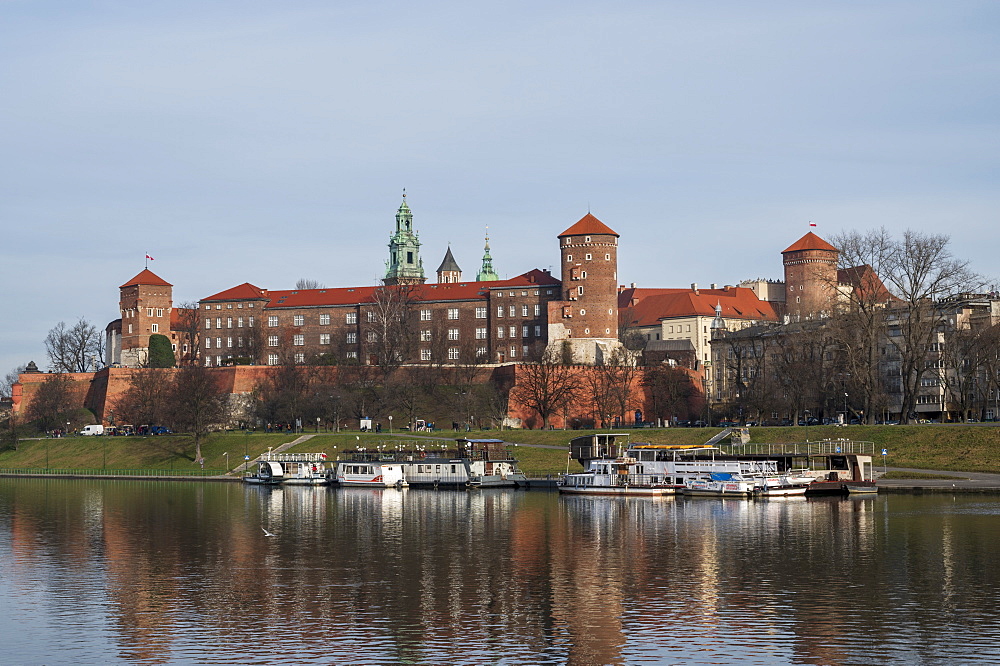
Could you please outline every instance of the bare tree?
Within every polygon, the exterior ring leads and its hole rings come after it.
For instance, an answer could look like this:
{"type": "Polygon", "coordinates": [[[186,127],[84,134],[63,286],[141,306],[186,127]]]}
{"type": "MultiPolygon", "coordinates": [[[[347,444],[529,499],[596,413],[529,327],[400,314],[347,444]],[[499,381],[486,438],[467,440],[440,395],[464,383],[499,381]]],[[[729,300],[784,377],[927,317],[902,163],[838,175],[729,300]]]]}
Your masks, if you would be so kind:
{"type": "Polygon", "coordinates": [[[297,290],[322,289],[326,287],[326,285],[321,283],[317,280],[304,278],[301,278],[296,281],[295,288],[297,290]]]}
{"type": "Polygon", "coordinates": [[[521,364],[518,369],[518,380],[511,393],[514,398],[530,409],[538,413],[543,422],[543,428],[548,428],[550,424],[550,417],[569,405],[578,395],[582,387],[581,381],[575,368],[563,363],[564,350],[549,346],[532,362],[521,364]]]}
{"type": "Polygon", "coordinates": [[[70,417],[71,407],[71,380],[65,374],[54,373],[49,375],[43,383],[38,386],[30,402],[27,415],[28,419],[37,422],[39,429],[46,431],[54,429],[64,424],[70,417]]]}
{"type": "Polygon", "coordinates": [[[133,371],[129,377],[128,388],[119,396],[111,410],[112,422],[153,425],[163,423],[167,408],[166,402],[171,381],[170,373],[154,369],[139,369],[133,371]]]}
{"type": "Polygon", "coordinates": [[[414,343],[414,328],[411,321],[412,302],[412,285],[388,285],[377,288],[373,294],[373,301],[367,308],[368,320],[362,328],[363,340],[363,348],[368,356],[381,371],[383,384],[412,354],[414,343]]]}
{"type": "Polygon", "coordinates": [[[104,355],[104,335],[85,319],[81,319],[71,327],[60,321],[47,335],[44,342],[53,372],[85,372],[99,368],[104,355]]]}
{"type": "Polygon", "coordinates": [[[195,440],[195,462],[202,461],[201,448],[202,439],[211,431],[224,425],[227,415],[227,404],[228,394],[220,386],[212,370],[199,366],[186,366],[174,372],[174,379],[168,393],[168,403],[171,407],[169,421],[176,431],[189,433],[195,440]]]}
{"type": "Polygon", "coordinates": [[[688,420],[698,412],[694,403],[699,393],[689,373],[683,369],[666,365],[658,365],[645,370],[642,383],[649,393],[652,412],[649,417],[669,422],[675,417],[680,420],[688,420]]]}
{"type": "Polygon", "coordinates": [[[177,352],[178,366],[198,364],[200,357],[200,338],[201,334],[199,305],[195,302],[185,302],[174,308],[175,320],[172,328],[177,334],[177,340],[178,348],[177,352]]]}
{"type": "Polygon", "coordinates": [[[2,381],[0,381],[0,398],[8,399],[12,397],[12,386],[19,381],[20,374],[24,372],[27,366],[18,366],[6,374],[2,381]]]}

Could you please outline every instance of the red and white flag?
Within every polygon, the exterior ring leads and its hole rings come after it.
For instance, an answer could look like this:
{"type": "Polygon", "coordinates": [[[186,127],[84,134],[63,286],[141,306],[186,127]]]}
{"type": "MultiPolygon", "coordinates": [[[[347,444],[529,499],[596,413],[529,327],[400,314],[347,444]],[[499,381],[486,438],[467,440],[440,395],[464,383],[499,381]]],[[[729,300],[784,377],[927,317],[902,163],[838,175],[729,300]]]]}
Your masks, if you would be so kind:
{"type": "MultiPolygon", "coordinates": [[[[146,254],[145,257],[148,260],[153,260],[155,259],[148,254],[146,254]]],[[[813,226],[815,226],[814,224],[813,226]]]]}
{"type": "MultiPolygon", "coordinates": [[[[815,227],[818,225],[815,223],[809,222],[809,226],[811,227],[815,227]]],[[[149,258],[151,258],[150,256],[149,258]]]]}

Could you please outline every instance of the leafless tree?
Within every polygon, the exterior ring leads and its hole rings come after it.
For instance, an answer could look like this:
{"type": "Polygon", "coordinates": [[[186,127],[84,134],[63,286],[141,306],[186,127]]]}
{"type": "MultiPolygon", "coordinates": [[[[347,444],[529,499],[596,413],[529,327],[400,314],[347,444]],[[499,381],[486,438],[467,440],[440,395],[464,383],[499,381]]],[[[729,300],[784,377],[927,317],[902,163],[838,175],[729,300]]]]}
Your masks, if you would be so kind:
{"type": "Polygon", "coordinates": [[[313,279],[301,278],[297,280],[295,287],[296,290],[322,289],[326,287],[326,285],[321,283],[317,280],[313,279]]]}
{"type": "Polygon", "coordinates": [[[670,422],[674,417],[680,420],[688,420],[698,412],[695,403],[698,392],[690,374],[681,368],[667,365],[658,365],[647,369],[643,376],[642,383],[649,393],[652,413],[648,417],[670,422]]]}
{"type": "Polygon", "coordinates": [[[205,436],[214,429],[224,426],[227,416],[227,403],[228,395],[221,387],[213,370],[199,366],[187,366],[174,371],[174,379],[170,388],[167,402],[170,406],[169,422],[176,431],[189,433],[195,441],[195,462],[202,461],[201,444],[205,436]]]}
{"type": "Polygon", "coordinates": [[[565,350],[549,346],[531,362],[520,365],[518,369],[518,380],[511,393],[513,397],[527,407],[538,413],[542,419],[544,428],[549,428],[551,416],[568,406],[578,395],[582,387],[578,373],[575,368],[564,363],[565,350]]]}
{"type": "Polygon", "coordinates": [[[383,386],[394,371],[411,357],[414,346],[414,327],[411,321],[412,303],[412,285],[407,285],[381,286],[374,291],[372,303],[366,308],[369,316],[362,329],[363,347],[367,355],[381,371],[383,386]]]}
{"type": "Polygon", "coordinates": [[[38,386],[30,402],[27,415],[28,419],[36,422],[41,430],[48,431],[62,426],[68,419],[72,408],[71,397],[71,381],[67,375],[60,373],[53,373],[48,376],[45,381],[38,386]]]}
{"type": "Polygon", "coordinates": [[[124,423],[154,425],[162,423],[167,411],[166,402],[172,379],[169,372],[155,369],[139,369],[133,371],[129,377],[128,388],[116,399],[111,413],[115,422],[124,423]]]}
{"type": "Polygon", "coordinates": [[[200,337],[201,333],[199,305],[195,302],[185,302],[174,308],[176,315],[173,328],[177,335],[178,352],[177,350],[178,366],[198,364],[200,357],[200,337]]]}
{"type": "Polygon", "coordinates": [[[12,397],[12,386],[19,381],[20,374],[24,372],[27,366],[18,366],[6,374],[2,381],[0,384],[0,398],[8,399],[12,397]]]}
{"type": "Polygon", "coordinates": [[[80,320],[70,328],[63,322],[59,322],[47,335],[44,342],[53,372],[85,372],[99,368],[104,355],[104,340],[102,332],[84,319],[80,320]]]}

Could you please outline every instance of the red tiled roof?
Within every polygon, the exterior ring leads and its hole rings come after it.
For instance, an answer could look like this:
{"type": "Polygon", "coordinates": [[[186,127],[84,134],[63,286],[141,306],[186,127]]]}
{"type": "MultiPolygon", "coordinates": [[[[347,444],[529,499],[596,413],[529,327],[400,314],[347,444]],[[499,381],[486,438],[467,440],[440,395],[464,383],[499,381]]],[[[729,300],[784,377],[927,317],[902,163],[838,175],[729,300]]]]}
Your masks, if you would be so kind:
{"type": "Polygon", "coordinates": [[[145,269],[130,280],[119,287],[122,288],[137,285],[168,286],[173,286],[152,272],[148,269],[145,269]]]}
{"type": "Polygon", "coordinates": [[[223,291],[203,299],[203,301],[228,300],[243,300],[264,299],[268,298],[267,292],[247,282],[223,291]]]}
{"type": "Polygon", "coordinates": [[[896,300],[870,265],[862,265],[838,270],[838,283],[850,285],[859,291],[854,298],[858,301],[871,301],[879,303],[896,300]]]}
{"type": "Polygon", "coordinates": [[[559,237],[590,234],[597,235],[612,235],[619,237],[618,233],[614,231],[590,213],[588,213],[576,223],[557,236],[559,237]]]}
{"type": "Polygon", "coordinates": [[[808,250],[824,250],[828,251],[839,252],[839,250],[812,232],[809,232],[782,252],[782,254],[790,252],[808,250]]]}
{"type": "Polygon", "coordinates": [[[170,324],[171,330],[176,331],[183,325],[182,316],[187,313],[196,311],[195,309],[174,307],[171,311],[170,318],[170,324]]]}
{"type": "Polygon", "coordinates": [[[724,318],[776,321],[777,316],[770,302],[759,300],[750,288],[731,287],[727,289],[700,289],[697,293],[690,289],[625,289],[619,295],[619,313],[628,325],[641,326],[657,325],[662,319],[696,316],[714,316],[716,304],[720,304],[724,318]]]}
{"type": "MultiPolygon", "coordinates": [[[[374,302],[374,295],[379,286],[268,291],[262,290],[248,283],[238,286],[202,300],[228,300],[269,299],[264,308],[285,308],[353,305],[374,302]]],[[[560,281],[544,271],[534,269],[508,280],[482,282],[432,283],[412,286],[411,298],[417,302],[448,301],[466,301],[486,298],[488,290],[517,287],[558,286],[560,281]]]]}

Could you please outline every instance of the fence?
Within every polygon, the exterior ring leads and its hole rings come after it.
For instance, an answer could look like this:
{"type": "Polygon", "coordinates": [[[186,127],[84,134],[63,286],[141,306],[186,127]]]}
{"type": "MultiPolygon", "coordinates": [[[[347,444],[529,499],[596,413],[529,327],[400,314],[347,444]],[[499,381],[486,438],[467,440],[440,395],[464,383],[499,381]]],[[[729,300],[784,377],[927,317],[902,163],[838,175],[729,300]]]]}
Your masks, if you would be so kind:
{"type": "Polygon", "coordinates": [[[176,470],[168,469],[91,469],[85,468],[67,469],[45,468],[0,468],[0,475],[25,475],[36,476],[40,475],[53,476],[120,477],[206,477],[223,476],[227,474],[227,470],[221,469],[176,470]]]}

